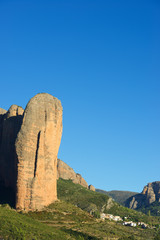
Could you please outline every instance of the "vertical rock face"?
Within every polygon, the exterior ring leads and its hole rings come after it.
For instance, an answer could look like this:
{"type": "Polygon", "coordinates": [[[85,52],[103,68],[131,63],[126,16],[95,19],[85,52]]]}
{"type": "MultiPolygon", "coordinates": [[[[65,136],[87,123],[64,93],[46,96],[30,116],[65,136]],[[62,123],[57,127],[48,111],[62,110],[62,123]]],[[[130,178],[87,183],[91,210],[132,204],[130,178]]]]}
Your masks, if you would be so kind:
{"type": "Polygon", "coordinates": [[[56,186],[57,176],[57,156],[62,134],[62,107],[59,100],[48,94],[43,93],[37,95],[30,100],[25,110],[25,111],[20,107],[16,105],[12,105],[8,111],[0,108],[0,187],[9,189],[9,191],[13,192],[13,203],[17,209],[28,210],[39,210],[57,199],[57,190],[56,186]]]}
{"type": "Polygon", "coordinates": [[[153,203],[154,202],[160,202],[160,181],[155,181],[157,182],[148,183],[143,189],[142,193],[140,194],[135,195],[130,198],[126,200],[126,206],[133,209],[137,209],[145,206],[146,207],[153,203]]]}
{"type": "Polygon", "coordinates": [[[16,105],[12,105],[6,113],[5,112],[5,111],[1,109],[0,113],[4,113],[5,114],[0,114],[0,161],[0,182],[6,187],[11,187],[15,192],[16,184],[16,172],[15,151],[15,141],[22,122],[23,112],[24,110],[20,107],[16,105]]]}
{"type": "Polygon", "coordinates": [[[24,112],[22,124],[15,143],[17,167],[17,179],[16,202],[16,208],[18,209],[31,210],[40,209],[45,206],[57,199],[57,190],[56,186],[57,176],[57,156],[62,134],[62,107],[60,101],[52,96],[48,94],[42,93],[37,95],[30,100],[24,112]]]}
{"type": "Polygon", "coordinates": [[[146,201],[146,205],[148,205],[156,201],[158,201],[159,203],[160,199],[160,181],[155,181],[157,182],[148,183],[147,186],[145,186],[142,192],[143,195],[145,195],[146,201]]]}
{"type": "MultiPolygon", "coordinates": [[[[5,114],[7,111],[1,108],[0,109],[0,148],[1,150],[2,137],[2,133],[3,123],[5,115],[5,114]]],[[[0,156],[1,158],[1,154],[0,156]]]]}
{"type": "MultiPolygon", "coordinates": [[[[154,189],[151,183],[150,182],[147,186],[147,189],[145,193],[146,194],[146,198],[147,204],[152,204],[150,203],[155,202],[156,198],[156,196],[154,190],[154,189]]],[[[142,193],[143,195],[143,192],[142,193]]]]}

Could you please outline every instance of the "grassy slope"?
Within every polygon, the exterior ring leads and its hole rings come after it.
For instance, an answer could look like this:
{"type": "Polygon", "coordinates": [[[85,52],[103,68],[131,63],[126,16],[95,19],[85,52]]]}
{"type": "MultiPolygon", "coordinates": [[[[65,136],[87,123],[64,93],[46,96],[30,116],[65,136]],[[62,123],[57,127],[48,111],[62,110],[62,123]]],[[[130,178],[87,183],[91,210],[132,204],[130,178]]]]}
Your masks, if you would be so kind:
{"type": "Polygon", "coordinates": [[[43,211],[39,212],[31,212],[27,214],[29,216],[51,226],[55,226],[60,229],[67,233],[71,233],[72,239],[94,239],[92,240],[101,239],[140,239],[154,239],[155,231],[149,229],[145,230],[138,228],[132,228],[123,226],[121,223],[117,223],[110,221],[102,221],[93,217],[86,212],[71,204],[67,202],[62,201],[51,204],[48,208],[43,211]],[[131,238],[132,235],[135,238],[131,238]]]}
{"type": "Polygon", "coordinates": [[[136,210],[141,211],[146,214],[151,214],[153,216],[160,216],[160,203],[159,202],[155,202],[151,204],[147,207],[145,207],[145,206],[138,209],[136,210]]]}
{"type": "Polygon", "coordinates": [[[85,188],[78,184],[74,184],[71,180],[66,180],[60,179],[59,178],[57,187],[58,191],[58,198],[62,200],[64,200],[73,204],[77,206],[82,209],[91,213],[98,211],[100,212],[107,204],[110,197],[106,195],[91,191],[85,188]]]}
{"type": "Polygon", "coordinates": [[[101,212],[108,213],[115,215],[118,215],[122,217],[127,217],[132,220],[135,221],[143,221],[147,223],[153,224],[157,224],[160,222],[160,218],[156,218],[151,216],[150,217],[140,212],[130,209],[127,208],[113,201],[112,202],[111,204],[108,204],[109,196],[106,195],[98,192],[95,192],[88,190],[80,185],[76,184],[74,184],[71,180],[67,180],[59,179],[58,182],[58,198],[65,201],[69,202],[77,206],[86,211],[90,212],[90,209],[92,209],[92,212],[97,210],[101,212]]]}
{"type": "MultiPolygon", "coordinates": [[[[108,203],[109,197],[106,195],[99,193],[90,191],[77,184],[72,183],[72,181],[68,180],[59,179],[58,182],[58,195],[59,199],[69,202],[83,209],[84,210],[90,211],[93,205],[93,210],[99,209],[97,210],[101,211],[102,209],[106,213],[110,213],[114,215],[118,215],[122,217],[127,217],[129,221],[130,220],[138,222],[138,221],[142,221],[146,223],[150,224],[150,226],[159,225],[160,221],[160,218],[156,217],[148,216],[140,212],[135,211],[122,206],[119,204],[113,201],[112,204],[109,209],[107,208],[103,208],[106,204],[107,207],[108,203]]],[[[146,230],[147,234],[146,236],[153,235],[150,233],[151,231],[154,236],[154,231],[148,230],[146,230]]],[[[120,234],[122,230],[121,225],[117,225],[120,232],[116,234],[120,234]]],[[[128,232],[128,228],[124,227],[123,231],[124,236],[125,234],[126,229],[128,232]]],[[[145,234],[143,231],[143,235],[145,236],[145,234]]],[[[137,229],[136,230],[134,229],[136,233],[137,229]]],[[[132,232],[131,228],[130,231],[132,232]]],[[[113,225],[115,224],[114,222],[113,225]]]]}
{"type": "Polygon", "coordinates": [[[8,239],[14,239],[18,240],[23,239],[33,239],[37,240],[42,239],[46,240],[49,239],[55,239],[59,240],[66,239],[67,234],[66,234],[61,231],[46,225],[26,216],[22,214],[18,213],[14,210],[7,207],[0,206],[0,236],[3,236],[3,238],[8,239]]]}
{"type": "Polygon", "coordinates": [[[146,229],[126,227],[121,224],[110,221],[102,221],[93,217],[87,212],[79,208],[80,207],[88,211],[90,211],[89,203],[95,211],[99,211],[103,208],[104,211],[113,213],[113,214],[129,216],[133,219],[136,218],[139,220],[144,218],[154,224],[159,223],[159,218],[149,217],[141,213],[125,208],[114,202],[113,203],[111,209],[105,209],[104,206],[108,201],[108,196],[98,193],[90,191],[77,184],[74,184],[70,181],[60,179],[58,182],[58,195],[61,200],[50,205],[50,206],[39,212],[18,213],[14,210],[8,209],[4,207],[0,206],[0,236],[4,237],[4,239],[21,239],[25,240],[35,239],[39,240],[40,239],[50,240],[67,239],[85,240],[89,239],[93,240],[102,239],[112,239],[116,240],[133,239],[144,240],[154,239],[159,229],[146,229]],[[79,207],[74,206],[79,204],[79,207]]]}

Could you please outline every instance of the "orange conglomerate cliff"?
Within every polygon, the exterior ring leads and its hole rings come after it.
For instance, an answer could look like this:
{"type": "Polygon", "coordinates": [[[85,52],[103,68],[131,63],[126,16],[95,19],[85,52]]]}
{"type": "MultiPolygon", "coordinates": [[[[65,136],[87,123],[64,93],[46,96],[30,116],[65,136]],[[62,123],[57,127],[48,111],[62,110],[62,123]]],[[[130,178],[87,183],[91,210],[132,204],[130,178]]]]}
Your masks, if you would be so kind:
{"type": "Polygon", "coordinates": [[[21,210],[39,210],[56,200],[57,200],[57,157],[62,134],[62,109],[61,102],[56,98],[46,93],[41,93],[33,97],[29,102],[23,113],[23,109],[15,105],[11,115],[9,114],[10,108],[7,112],[0,110],[0,183],[7,187],[11,187],[15,193],[15,208],[21,210]]]}

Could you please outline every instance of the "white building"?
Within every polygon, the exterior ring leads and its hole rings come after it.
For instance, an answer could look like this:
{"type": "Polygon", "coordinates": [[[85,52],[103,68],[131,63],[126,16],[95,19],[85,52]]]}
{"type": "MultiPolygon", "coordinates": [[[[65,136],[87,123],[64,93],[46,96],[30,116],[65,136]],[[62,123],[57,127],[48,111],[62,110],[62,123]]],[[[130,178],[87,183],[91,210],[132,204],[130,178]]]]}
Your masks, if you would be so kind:
{"type": "Polygon", "coordinates": [[[109,214],[101,213],[100,218],[103,220],[107,219],[115,221],[122,221],[122,218],[119,216],[115,216],[111,214],[109,214]]]}
{"type": "Polygon", "coordinates": [[[137,225],[138,224],[131,221],[128,222],[123,222],[123,225],[127,226],[136,227],[137,225]]]}

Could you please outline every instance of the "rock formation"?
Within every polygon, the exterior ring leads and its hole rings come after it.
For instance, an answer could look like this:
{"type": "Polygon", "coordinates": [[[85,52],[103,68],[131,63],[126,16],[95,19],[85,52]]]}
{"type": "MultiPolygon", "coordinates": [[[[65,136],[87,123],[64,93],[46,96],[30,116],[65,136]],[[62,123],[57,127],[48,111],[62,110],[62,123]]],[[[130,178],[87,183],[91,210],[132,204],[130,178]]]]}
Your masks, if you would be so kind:
{"type": "Polygon", "coordinates": [[[73,182],[74,183],[82,185],[84,187],[88,188],[88,184],[87,183],[81,175],[77,173],[75,173],[75,171],[64,162],[62,160],[58,159],[57,164],[57,178],[67,179],[65,180],[71,179],[73,182]]]}
{"type": "Polygon", "coordinates": [[[0,108],[0,116],[6,113],[7,111],[4,109],[0,108]]]}
{"type": "Polygon", "coordinates": [[[2,114],[3,112],[5,114],[1,115],[0,126],[0,182],[7,187],[9,187],[15,190],[16,188],[16,170],[15,149],[15,143],[16,137],[21,125],[22,120],[23,110],[22,108],[16,105],[12,105],[7,112],[1,110],[2,114]]]}
{"type": "Polygon", "coordinates": [[[89,190],[94,191],[95,191],[95,187],[93,185],[89,185],[88,188],[89,190]]]}
{"type": "Polygon", "coordinates": [[[48,94],[43,93],[37,95],[30,100],[23,114],[23,108],[13,105],[6,113],[5,110],[0,109],[0,183],[7,187],[11,187],[14,191],[16,196],[15,205],[17,209],[26,210],[38,210],[57,199],[57,191],[56,187],[57,173],[57,156],[62,134],[62,107],[59,100],[48,94]]]}
{"type": "Polygon", "coordinates": [[[133,196],[126,200],[126,201],[125,205],[130,208],[135,209],[141,208],[142,207],[146,207],[155,202],[160,202],[160,181],[155,181],[157,182],[148,183],[144,188],[141,194],[137,194],[133,196]]]}

